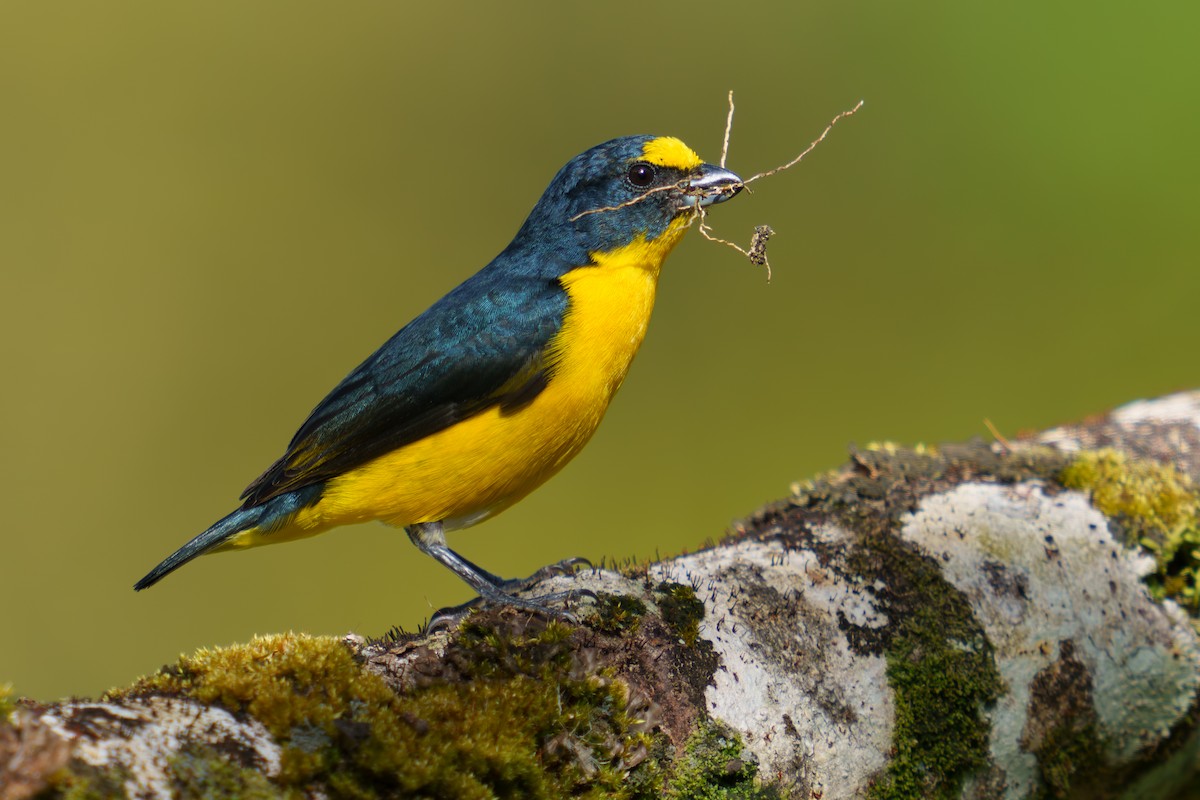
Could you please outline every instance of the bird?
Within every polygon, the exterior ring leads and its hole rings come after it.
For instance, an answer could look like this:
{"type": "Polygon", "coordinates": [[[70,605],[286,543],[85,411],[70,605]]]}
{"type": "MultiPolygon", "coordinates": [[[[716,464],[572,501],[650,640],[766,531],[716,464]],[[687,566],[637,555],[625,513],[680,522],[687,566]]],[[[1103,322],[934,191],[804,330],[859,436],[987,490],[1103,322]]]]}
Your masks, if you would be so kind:
{"type": "Polygon", "coordinates": [[[705,162],[678,137],[637,134],[613,139],[575,156],[556,174],[510,243],[493,260],[408,323],[350,373],[312,410],[282,455],[243,491],[240,506],[180,547],[134,585],[142,591],[199,555],[300,539],[344,525],[378,520],[403,529],[420,550],[451,570],[488,603],[540,610],[551,595],[525,599],[508,590],[512,584],[465,559],[447,545],[446,532],[470,527],[507,509],[554,475],[587,444],[623,382],[648,328],[662,264],[703,209],[737,195],[745,184],[733,171],[705,162]]]}

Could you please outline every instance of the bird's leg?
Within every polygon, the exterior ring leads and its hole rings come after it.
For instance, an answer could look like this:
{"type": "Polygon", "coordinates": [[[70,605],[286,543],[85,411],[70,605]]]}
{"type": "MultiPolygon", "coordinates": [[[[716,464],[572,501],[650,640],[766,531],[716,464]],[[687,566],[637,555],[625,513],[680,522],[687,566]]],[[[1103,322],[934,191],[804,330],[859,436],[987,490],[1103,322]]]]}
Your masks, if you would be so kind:
{"type": "MultiPolygon", "coordinates": [[[[412,542],[422,551],[448,568],[476,591],[485,602],[525,609],[560,618],[572,618],[568,612],[550,608],[544,604],[577,598],[582,594],[576,591],[559,592],[528,599],[509,594],[500,587],[527,585],[528,581],[506,581],[474,564],[448,547],[445,538],[444,528],[442,522],[430,522],[411,525],[405,528],[412,542]]],[[[446,612],[456,615],[469,609],[476,601],[471,601],[461,606],[437,612],[435,618],[445,616],[446,612]]],[[[540,578],[541,571],[534,576],[540,578]]]]}

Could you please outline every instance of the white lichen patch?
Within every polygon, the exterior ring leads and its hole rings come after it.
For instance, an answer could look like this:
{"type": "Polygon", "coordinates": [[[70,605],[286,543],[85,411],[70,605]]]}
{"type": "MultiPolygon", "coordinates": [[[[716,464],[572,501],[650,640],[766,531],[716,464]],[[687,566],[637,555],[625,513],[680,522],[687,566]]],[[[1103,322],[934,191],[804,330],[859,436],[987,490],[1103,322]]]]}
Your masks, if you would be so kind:
{"type": "Polygon", "coordinates": [[[172,796],[170,760],[186,746],[196,744],[218,749],[224,754],[270,776],[279,774],[281,749],[261,724],[253,720],[240,721],[224,709],[203,706],[180,699],[154,697],[118,705],[107,703],[64,703],[43,714],[40,719],[71,744],[73,756],[93,766],[106,769],[121,767],[129,776],[124,788],[129,798],[160,798],[172,796]]]}
{"type": "Polygon", "coordinates": [[[1070,453],[1101,446],[1121,447],[1121,440],[1133,445],[1153,446],[1156,438],[1150,431],[1155,428],[1167,428],[1158,435],[1160,451],[1154,455],[1161,460],[1172,460],[1182,467],[1196,446],[1195,438],[1200,428],[1200,391],[1189,391],[1129,403],[1114,410],[1106,417],[1075,425],[1067,425],[1042,432],[1036,438],[1037,442],[1070,453]]]}
{"type": "Polygon", "coordinates": [[[994,648],[996,663],[1008,689],[990,712],[993,727],[990,747],[994,762],[1005,770],[1006,798],[1026,797],[1038,786],[1036,757],[1022,749],[1021,739],[1029,721],[1034,676],[1060,659],[1062,642],[1071,641],[1073,656],[1086,666],[1101,736],[1110,746],[1109,758],[1120,764],[1164,740],[1171,726],[1186,713],[1200,686],[1200,650],[1190,626],[1173,603],[1155,603],[1142,582],[1149,559],[1115,541],[1106,519],[1081,492],[1065,492],[1050,496],[1035,482],[1009,486],[969,483],[925,499],[903,525],[902,536],[939,561],[946,579],[965,594],[994,648]]]}
{"type": "Polygon", "coordinates": [[[1128,403],[1112,412],[1112,419],[1119,424],[1130,426],[1145,422],[1162,423],[1189,423],[1200,428],[1200,392],[1181,392],[1159,398],[1128,403]]]}
{"type": "MultiPolygon", "coordinates": [[[[884,768],[891,741],[894,708],[883,657],[854,655],[837,622],[840,611],[856,626],[879,627],[888,621],[874,606],[869,592],[821,566],[815,554],[805,550],[785,551],[778,542],[745,541],[664,562],[651,568],[652,578],[693,585],[706,608],[699,635],[710,642],[722,661],[706,694],[708,713],[739,731],[760,762],[760,777],[831,800],[858,796],[873,774],[884,768]]],[[[845,533],[830,527],[817,533],[825,540],[842,540],[845,533]]]]}

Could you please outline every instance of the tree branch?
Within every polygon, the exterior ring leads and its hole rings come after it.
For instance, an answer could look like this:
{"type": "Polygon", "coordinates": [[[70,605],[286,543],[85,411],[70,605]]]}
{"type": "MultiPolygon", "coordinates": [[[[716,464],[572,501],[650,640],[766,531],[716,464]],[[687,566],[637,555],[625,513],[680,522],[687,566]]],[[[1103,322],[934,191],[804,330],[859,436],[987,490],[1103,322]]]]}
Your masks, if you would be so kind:
{"type": "Polygon", "coordinates": [[[479,612],[454,631],[373,640],[282,635],[197,654],[95,702],[17,702],[0,728],[0,800],[88,791],[142,797],[207,795],[454,797],[744,797],[851,798],[1166,797],[1191,785],[1200,764],[1200,652],[1196,623],[1200,535],[1200,392],[1126,406],[1108,415],[1011,442],[910,449],[886,445],[851,450],[850,462],[741,522],[721,544],[654,564],[594,570],[542,583],[537,590],[589,589],[599,598],[576,607],[577,626],[492,609],[479,612]]]}

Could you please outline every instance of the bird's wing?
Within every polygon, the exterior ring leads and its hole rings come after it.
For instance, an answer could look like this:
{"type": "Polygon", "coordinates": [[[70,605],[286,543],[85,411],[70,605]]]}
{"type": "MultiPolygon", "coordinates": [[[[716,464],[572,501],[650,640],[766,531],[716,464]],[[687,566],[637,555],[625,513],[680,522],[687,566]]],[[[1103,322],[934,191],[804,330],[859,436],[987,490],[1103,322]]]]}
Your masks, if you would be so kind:
{"type": "Polygon", "coordinates": [[[560,328],[568,299],[556,281],[508,274],[493,278],[485,271],[457,288],[402,329],[342,381],[311,413],[281,458],[243,492],[244,507],[254,507],[278,495],[330,479],[404,445],[433,434],[496,404],[519,405],[535,398],[549,379],[542,352],[560,328]]]}

